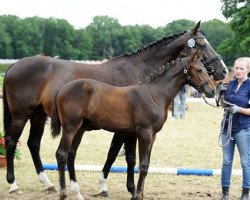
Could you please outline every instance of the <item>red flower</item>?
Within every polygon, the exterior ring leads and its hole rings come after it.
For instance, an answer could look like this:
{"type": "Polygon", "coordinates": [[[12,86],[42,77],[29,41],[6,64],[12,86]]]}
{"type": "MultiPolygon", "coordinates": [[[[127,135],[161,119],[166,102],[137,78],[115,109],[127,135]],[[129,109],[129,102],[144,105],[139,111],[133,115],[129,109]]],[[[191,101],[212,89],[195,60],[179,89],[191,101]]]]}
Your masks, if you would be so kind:
{"type": "Polygon", "coordinates": [[[1,146],[5,148],[6,147],[5,143],[5,139],[3,138],[1,138],[0,141],[1,146]]]}

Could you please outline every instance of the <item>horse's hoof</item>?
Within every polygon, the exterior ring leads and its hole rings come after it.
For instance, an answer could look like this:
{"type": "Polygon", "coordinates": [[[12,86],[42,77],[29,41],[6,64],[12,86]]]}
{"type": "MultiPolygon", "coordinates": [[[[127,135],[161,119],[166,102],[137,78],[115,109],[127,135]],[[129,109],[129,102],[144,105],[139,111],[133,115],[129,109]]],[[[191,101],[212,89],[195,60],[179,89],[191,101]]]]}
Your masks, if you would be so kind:
{"type": "Polygon", "coordinates": [[[101,192],[92,196],[96,197],[110,197],[110,195],[108,191],[103,191],[101,192]]]}
{"type": "Polygon", "coordinates": [[[140,198],[136,197],[132,197],[131,200],[143,200],[140,198]]]}
{"type": "Polygon", "coordinates": [[[133,200],[143,200],[143,199],[142,195],[135,195],[130,199],[133,200]]]}
{"type": "Polygon", "coordinates": [[[66,200],[67,198],[67,194],[63,194],[65,195],[60,195],[60,200],[66,200]]]}
{"type": "Polygon", "coordinates": [[[56,193],[58,191],[55,186],[51,186],[51,187],[45,189],[45,191],[48,191],[50,193],[54,193],[55,192],[56,193]]]}
{"type": "Polygon", "coordinates": [[[66,200],[67,198],[67,194],[65,190],[61,190],[60,193],[60,200],[66,200]]]}
{"type": "Polygon", "coordinates": [[[10,195],[11,194],[15,193],[16,194],[22,194],[22,192],[18,187],[17,189],[11,190],[9,190],[10,195]]]}

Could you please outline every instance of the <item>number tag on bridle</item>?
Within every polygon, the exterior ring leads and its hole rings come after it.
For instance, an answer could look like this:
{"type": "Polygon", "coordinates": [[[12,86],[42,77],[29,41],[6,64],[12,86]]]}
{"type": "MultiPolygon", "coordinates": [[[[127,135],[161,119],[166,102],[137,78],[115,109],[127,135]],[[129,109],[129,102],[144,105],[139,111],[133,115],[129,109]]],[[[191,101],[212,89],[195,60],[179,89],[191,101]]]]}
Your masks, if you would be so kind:
{"type": "Polygon", "coordinates": [[[187,42],[189,47],[192,48],[195,46],[195,40],[193,39],[189,39],[188,42],[187,42]]]}

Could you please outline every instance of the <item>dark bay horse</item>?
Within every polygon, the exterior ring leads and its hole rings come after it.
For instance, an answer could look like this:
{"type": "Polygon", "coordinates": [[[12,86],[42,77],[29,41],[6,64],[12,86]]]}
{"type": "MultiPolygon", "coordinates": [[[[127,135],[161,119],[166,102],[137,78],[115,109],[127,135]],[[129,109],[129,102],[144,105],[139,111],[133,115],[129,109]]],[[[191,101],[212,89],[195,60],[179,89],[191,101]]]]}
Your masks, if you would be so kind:
{"type": "MultiPolygon", "coordinates": [[[[67,83],[58,93],[56,100],[55,110],[52,106],[53,111],[51,116],[52,134],[54,137],[60,134],[60,128],[62,125],[62,137],[58,148],[56,154],[58,164],[60,185],[61,186],[60,195],[61,200],[67,198],[65,182],[65,166],[67,163],[68,153],[75,136],[80,132],[83,134],[86,130],[101,129],[126,135],[133,135],[138,139],[139,147],[139,177],[137,187],[132,199],[143,199],[144,182],[149,168],[151,150],[157,133],[162,127],[167,118],[168,112],[168,107],[180,89],[184,84],[190,84],[200,91],[204,92],[207,97],[214,97],[216,88],[201,61],[201,50],[197,50],[191,57],[178,59],[172,63],[162,66],[154,73],[148,75],[148,78],[136,85],[121,87],[112,86],[92,79],[80,79],[67,83]]],[[[82,199],[77,182],[71,180],[71,187],[76,194],[78,200],[82,199]]]]}
{"type": "MultiPolygon", "coordinates": [[[[131,85],[137,83],[145,69],[149,69],[153,70],[179,57],[190,56],[193,49],[204,49],[203,54],[203,62],[207,69],[217,80],[224,78],[228,70],[220,57],[213,49],[202,33],[199,30],[200,26],[200,22],[191,30],[187,31],[167,37],[165,37],[129,55],[120,56],[98,65],[83,64],[42,56],[27,57],[20,60],[11,66],[6,73],[4,81],[3,90],[4,118],[4,127],[7,149],[7,180],[10,185],[10,192],[17,191],[19,188],[16,182],[14,171],[14,154],[17,142],[23,131],[25,125],[29,119],[31,126],[27,143],[40,181],[44,183],[46,189],[51,190],[55,189],[53,184],[49,181],[43,168],[40,156],[40,144],[44,129],[46,117],[51,115],[51,106],[59,89],[67,82],[81,78],[88,78],[97,80],[111,85],[122,86],[131,85]]],[[[104,179],[106,179],[111,165],[115,158],[120,147],[130,136],[126,136],[125,139],[119,134],[115,134],[105,167],[103,168],[104,179]]],[[[128,164],[128,177],[129,183],[127,183],[129,191],[133,192],[134,188],[133,180],[134,156],[132,151],[128,149],[126,160],[128,164]]],[[[69,168],[71,179],[75,179],[74,165],[70,165],[74,160],[79,139],[72,143],[72,148],[70,152],[69,168]]],[[[135,146],[136,138],[133,145],[130,138],[130,143],[124,146],[135,146]]],[[[80,133],[77,137],[81,138],[80,133]]]]}

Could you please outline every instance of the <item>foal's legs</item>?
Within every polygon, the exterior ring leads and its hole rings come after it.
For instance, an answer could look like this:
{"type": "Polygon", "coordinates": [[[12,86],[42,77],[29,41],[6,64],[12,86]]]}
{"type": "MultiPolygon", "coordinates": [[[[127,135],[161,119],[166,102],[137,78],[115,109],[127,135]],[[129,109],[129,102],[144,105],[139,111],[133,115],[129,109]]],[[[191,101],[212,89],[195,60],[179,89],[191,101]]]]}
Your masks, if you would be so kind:
{"type": "Polygon", "coordinates": [[[125,141],[125,150],[126,154],[127,170],[127,189],[134,197],[135,191],[134,174],[134,169],[136,162],[136,146],[137,138],[133,135],[126,135],[124,139],[125,141]]]}
{"type": "Polygon", "coordinates": [[[127,166],[127,189],[133,196],[135,192],[134,175],[134,169],[136,156],[136,144],[137,138],[133,135],[125,135],[121,133],[115,133],[113,137],[106,161],[101,174],[99,181],[99,196],[108,197],[109,195],[106,184],[106,181],[112,165],[114,162],[116,158],[123,143],[125,143],[126,158],[127,166]]]}
{"type": "Polygon", "coordinates": [[[34,166],[35,164],[36,171],[39,176],[39,180],[45,185],[45,189],[49,191],[56,191],[55,185],[51,183],[48,178],[46,173],[44,171],[40,156],[40,149],[41,139],[43,135],[45,123],[47,116],[44,112],[40,111],[37,110],[30,119],[31,126],[30,129],[30,133],[29,138],[27,143],[33,160],[34,166]]]}
{"type": "MultiPolygon", "coordinates": [[[[60,200],[67,199],[67,195],[65,181],[65,166],[68,159],[68,153],[70,149],[74,137],[78,131],[81,126],[81,124],[80,120],[76,120],[78,121],[74,123],[72,123],[63,127],[62,137],[58,148],[56,152],[56,157],[58,165],[59,174],[60,188],[60,200]]],[[[84,198],[80,195],[78,199],[82,199],[84,198]]]]}
{"type": "Polygon", "coordinates": [[[69,170],[69,175],[71,183],[71,190],[74,191],[75,195],[76,195],[77,199],[81,199],[82,197],[80,193],[79,185],[78,185],[76,177],[75,168],[75,159],[77,151],[77,150],[82,139],[82,137],[84,133],[84,129],[82,127],[77,133],[74,138],[71,145],[70,150],[68,154],[67,162],[68,172],[69,170]]]}
{"type": "Polygon", "coordinates": [[[124,137],[122,134],[116,133],[115,133],[112,140],[108,154],[106,161],[102,170],[102,172],[99,179],[99,194],[97,194],[104,197],[108,197],[109,195],[108,190],[106,185],[106,181],[112,165],[114,162],[124,141],[124,137]]]}
{"type": "Polygon", "coordinates": [[[139,135],[138,133],[139,149],[139,177],[137,185],[137,189],[136,193],[132,199],[135,200],[142,200],[143,198],[144,187],[145,179],[147,175],[150,161],[150,157],[153,144],[155,139],[155,134],[153,137],[152,132],[153,131],[145,130],[144,131],[140,131],[139,135]]]}
{"type": "Polygon", "coordinates": [[[5,136],[6,138],[6,147],[7,169],[7,173],[6,177],[8,182],[10,185],[10,189],[9,191],[10,193],[19,191],[19,188],[15,180],[14,169],[14,156],[16,148],[17,143],[22,133],[24,127],[28,119],[23,115],[20,114],[18,115],[13,114],[11,121],[12,119],[11,125],[9,130],[6,130],[5,136]]]}

